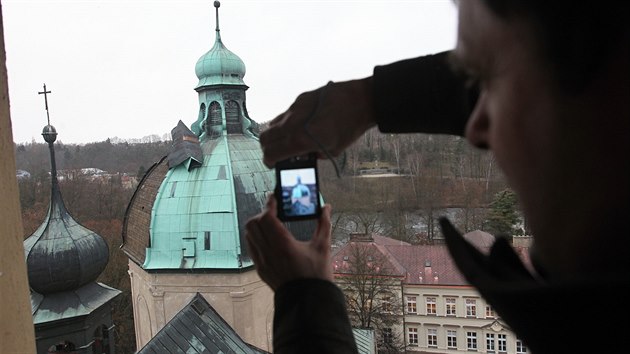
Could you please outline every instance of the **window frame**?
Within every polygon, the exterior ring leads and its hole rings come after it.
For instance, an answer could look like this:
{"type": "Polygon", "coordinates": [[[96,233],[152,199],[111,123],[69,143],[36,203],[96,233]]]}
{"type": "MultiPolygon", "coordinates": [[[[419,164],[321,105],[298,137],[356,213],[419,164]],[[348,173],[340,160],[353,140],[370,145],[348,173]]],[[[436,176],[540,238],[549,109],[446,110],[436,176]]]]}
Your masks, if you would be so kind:
{"type": "Polygon", "coordinates": [[[467,331],[466,334],[466,349],[470,351],[477,351],[478,349],[478,341],[477,332],[471,331],[467,331]]]}
{"type": "Polygon", "coordinates": [[[445,300],[445,310],[446,316],[451,316],[456,317],[457,315],[456,298],[452,297],[446,297],[445,300]]]}
{"type": "Polygon", "coordinates": [[[466,317],[475,318],[477,317],[477,300],[475,299],[467,299],[465,300],[466,308],[466,317]]]}
{"type": "Polygon", "coordinates": [[[408,295],[407,297],[406,295],[406,313],[411,314],[418,314],[417,307],[417,296],[408,295]],[[413,307],[413,311],[410,310],[411,307],[413,307]]]}
{"type": "Polygon", "coordinates": [[[437,348],[438,344],[438,330],[434,328],[428,328],[427,331],[427,347],[432,348],[437,348]]]}
{"type": "Polygon", "coordinates": [[[447,348],[450,349],[457,349],[457,330],[447,330],[446,336],[447,340],[447,348]]]}
{"type": "Polygon", "coordinates": [[[413,345],[417,346],[418,344],[418,328],[416,327],[408,327],[407,332],[407,340],[409,345],[413,345]]]}
{"type": "Polygon", "coordinates": [[[426,315],[435,316],[437,315],[437,297],[433,296],[426,296],[425,299],[425,305],[426,315]]]}

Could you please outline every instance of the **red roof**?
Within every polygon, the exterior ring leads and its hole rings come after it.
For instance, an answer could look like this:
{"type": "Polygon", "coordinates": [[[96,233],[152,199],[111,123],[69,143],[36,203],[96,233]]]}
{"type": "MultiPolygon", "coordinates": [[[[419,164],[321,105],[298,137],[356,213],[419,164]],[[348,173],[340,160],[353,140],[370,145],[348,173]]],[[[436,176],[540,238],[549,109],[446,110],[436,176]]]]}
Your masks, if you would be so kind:
{"type": "MultiPolygon", "coordinates": [[[[332,262],[334,269],[334,273],[339,275],[350,272],[352,267],[350,264],[355,256],[357,247],[365,255],[371,255],[373,260],[378,260],[383,268],[387,268],[389,275],[396,277],[403,277],[406,284],[423,284],[461,286],[469,286],[452,259],[445,244],[433,245],[413,245],[383,236],[373,235],[368,236],[363,235],[359,237],[355,237],[349,242],[340,248],[332,257],[332,262]]],[[[526,266],[532,268],[527,248],[519,247],[514,249],[526,266]]],[[[489,247],[477,245],[483,253],[488,253],[489,247]]]]}
{"type": "Polygon", "coordinates": [[[468,285],[463,276],[457,268],[448,251],[446,245],[422,245],[400,246],[391,245],[386,247],[388,251],[406,270],[406,276],[405,283],[410,284],[456,285],[468,285]]]}

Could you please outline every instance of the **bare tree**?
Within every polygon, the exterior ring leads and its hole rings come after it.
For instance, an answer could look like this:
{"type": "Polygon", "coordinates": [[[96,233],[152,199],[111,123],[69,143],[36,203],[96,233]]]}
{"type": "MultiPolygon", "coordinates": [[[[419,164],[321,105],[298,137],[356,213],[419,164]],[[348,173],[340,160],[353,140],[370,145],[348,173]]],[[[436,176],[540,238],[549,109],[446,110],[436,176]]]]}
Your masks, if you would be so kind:
{"type": "Polygon", "coordinates": [[[367,210],[356,210],[352,212],[352,214],[347,216],[347,220],[353,225],[353,230],[350,231],[357,233],[376,234],[381,233],[381,226],[379,220],[379,215],[375,211],[367,210]]]}
{"type": "Polygon", "coordinates": [[[340,287],[344,291],[350,318],[354,327],[375,330],[379,352],[388,353],[396,353],[404,349],[402,338],[402,310],[401,287],[402,275],[396,273],[386,256],[378,250],[374,243],[352,242],[344,249],[342,261],[335,264],[336,280],[340,287]]]}

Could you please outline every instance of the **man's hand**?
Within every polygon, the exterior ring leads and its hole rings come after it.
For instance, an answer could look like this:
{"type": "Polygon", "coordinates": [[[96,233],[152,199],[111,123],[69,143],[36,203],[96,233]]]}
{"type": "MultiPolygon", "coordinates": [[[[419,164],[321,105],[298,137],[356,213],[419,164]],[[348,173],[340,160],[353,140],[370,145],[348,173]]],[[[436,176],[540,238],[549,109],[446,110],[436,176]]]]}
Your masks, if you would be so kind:
{"type": "Polygon", "coordinates": [[[286,282],[300,278],[317,278],[332,281],[333,277],[330,255],[331,233],[330,213],[331,209],[329,205],[324,206],[315,233],[310,241],[306,242],[296,240],[277,217],[275,196],[269,195],[265,210],[248,221],[246,227],[246,234],[249,252],[255,264],[260,277],[275,291],[286,282]]]}
{"type": "Polygon", "coordinates": [[[288,110],[271,121],[268,129],[261,133],[260,140],[263,152],[263,162],[270,168],[274,166],[277,161],[311,152],[319,152],[319,158],[325,157],[321,150],[321,146],[334,156],[338,156],[359,137],[370,128],[376,124],[373,110],[371,78],[329,84],[316,90],[301,94],[288,110]]]}

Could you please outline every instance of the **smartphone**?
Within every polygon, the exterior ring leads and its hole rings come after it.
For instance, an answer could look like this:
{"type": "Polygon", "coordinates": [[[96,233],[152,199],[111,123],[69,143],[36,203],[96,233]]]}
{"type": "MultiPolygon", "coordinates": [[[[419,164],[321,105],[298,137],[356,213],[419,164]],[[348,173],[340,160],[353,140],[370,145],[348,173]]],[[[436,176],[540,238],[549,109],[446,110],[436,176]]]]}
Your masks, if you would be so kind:
{"type": "Polygon", "coordinates": [[[275,193],[278,209],[278,218],[283,221],[289,221],[319,218],[321,214],[321,207],[319,194],[319,184],[317,168],[317,157],[315,153],[311,153],[305,155],[297,156],[278,162],[275,167],[276,173],[276,186],[275,193]]]}

